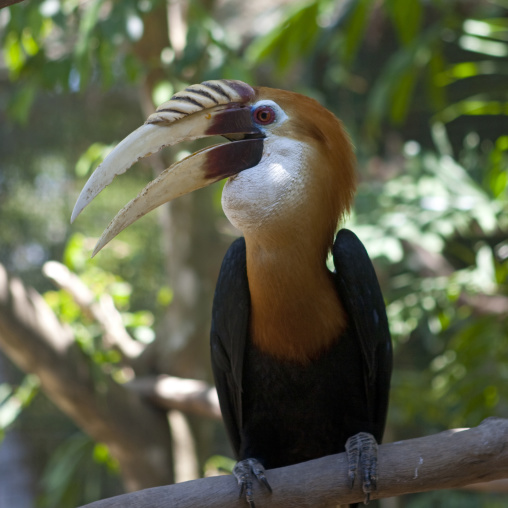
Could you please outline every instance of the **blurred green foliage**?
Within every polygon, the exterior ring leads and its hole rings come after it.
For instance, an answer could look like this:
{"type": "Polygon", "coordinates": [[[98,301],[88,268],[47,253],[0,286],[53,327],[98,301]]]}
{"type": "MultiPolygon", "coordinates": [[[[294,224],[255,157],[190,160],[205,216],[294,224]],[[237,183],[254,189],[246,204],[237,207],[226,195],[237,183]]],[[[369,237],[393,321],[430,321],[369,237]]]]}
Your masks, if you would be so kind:
{"type": "Polygon", "coordinates": [[[39,507],[46,508],[72,506],[90,503],[97,500],[105,490],[120,493],[117,476],[118,472],[118,465],[110,456],[107,447],[100,443],[94,443],[86,434],[78,433],[71,436],[55,450],[42,475],[41,482],[44,488],[44,495],[40,500],[39,507]]]}
{"type": "Polygon", "coordinates": [[[14,423],[24,408],[28,406],[38,391],[39,384],[37,376],[28,374],[19,386],[15,387],[7,383],[0,384],[0,444],[5,435],[5,431],[14,423]]]}
{"type": "MultiPolygon", "coordinates": [[[[424,0],[318,0],[270,6],[246,20],[242,6],[231,7],[232,14],[219,9],[213,1],[188,0],[182,13],[182,22],[168,34],[166,4],[157,0],[30,1],[5,9],[0,18],[4,76],[0,97],[1,166],[0,179],[0,260],[46,294],[46,300],[64,321],[71,325],[98,376],[118,372],[118,355],[101,347],[100,330],[64,292],[51,290],[39,273],[46,259],[61,259],[97,294],[110,293],[136,339],[153,339],[153,325],[173,298],[173,291],[164,282],[160,230],[154,215],[131,227],[94,261],[88,255],[103,225],[152,176],[144,165],[122,178],[123,190],[100,198],[70,231],[67,221],[78,189],[109,148],[143,121],[138,96],[144,88],[157,104],[188,83],[215,78],[230,78],[303,92],[318,99],[343,119],[356,145],[359,162],[360,185],[354,214],[348,224],[362,238],[380,274],[396,350],[389,429],[394,438],[412,437],[452,427],[473,426],[489,415],[508,417],[508,280],[508,6],[505,1],[424,0]],[[184,45],[179,47],[176,29],[184,34],[184,45]]],[[[97,447],[80,436],[58,451],[46,474],[47,505],[72,506],[92,497],[70,489],[79,461],[91,459],[97,447]],[[68,474],[59,474],[63,462],[68,474]]],[[[497,496],[450,492],[408,497],[404,506],[502,506],[497,496]]],[[[9,426],[37,389],[14,389],[2,384],[1,427],[9,426]]],[[[92,479],[83,488],[100,488],[92,479]]],[[[93,459],[87,467],[93,478],[93,459]]]]}

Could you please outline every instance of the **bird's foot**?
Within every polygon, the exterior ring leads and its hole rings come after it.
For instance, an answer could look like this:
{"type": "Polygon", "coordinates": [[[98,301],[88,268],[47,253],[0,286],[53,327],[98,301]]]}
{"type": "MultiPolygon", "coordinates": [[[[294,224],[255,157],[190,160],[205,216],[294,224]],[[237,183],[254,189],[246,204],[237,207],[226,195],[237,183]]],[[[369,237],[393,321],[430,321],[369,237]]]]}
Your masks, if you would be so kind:
{"type": "Polygon", "coordinates": [[[363,504],[369,504],[371,492],[377,490],[377,455],[378,445],[373,435],[365,432],[361,432],[349,438],[345,445],[348,462],[349,472],[349,487],[353,488],[359,466],[363,478],[362,489],[366,496],[363,504]]]}
{"type": "Polygon", "coordinates": [[[237,462],[233,469],[233,474],[236,478],[240,487],[240,498],[244,496],[250,508],[255,508],[252,489],[253,487],[253,478],[256,477],[258,481],[263,483],[270,493],[273,491],[269,484],[265,474],[265,469],[258,460],[250,458],[252,459],[247,459],[237,462]]]}

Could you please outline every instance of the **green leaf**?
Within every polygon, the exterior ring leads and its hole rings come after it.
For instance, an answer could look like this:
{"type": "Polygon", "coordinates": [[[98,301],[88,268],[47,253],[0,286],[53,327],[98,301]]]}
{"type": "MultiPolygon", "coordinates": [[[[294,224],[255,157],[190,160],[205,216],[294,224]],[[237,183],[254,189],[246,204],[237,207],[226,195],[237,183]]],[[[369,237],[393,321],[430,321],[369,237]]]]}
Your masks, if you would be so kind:
{"type": "Polygon", "coordinates": [[[462,49],[477,53],[478,53],[495,57],[503,58],[508,56],[508,44],[502,42],[490,40],[475,36],[469,35],[463,35],[459,40],[459,45],[462,49]]]}
{"type": "Polygon", "coordinates": [[[495,146],[490,155],[491,168],[488,175],[488,182],[494,196],[498,198],[504,198],[508,189],[508,136],[500,136],[496,141],[495,146]]]}
{"type": "Polygon", "coordinates": [[[174,93],[174,88],[169,81],[164,80],[157,83],[154,87],[152,91],[152,100],[154,104],[159,105],[166,101],[168,101],[174,93]]]}
{"type": "Polygon", "coordinates": [[[82,489],[83,477],[86,477],[88,468],[83,467],[92,455],[94,444],[88,436],[80,433],[68,439],[56,449],[46,467],[41,480],[44,490],[44,494],[42,506],[48,508],[58,506],[76,506],[76,502],[79,498],[79,490],[82,489]],[[76,481],[77,478],[82,481],[76,481]]]}
{"type": "MultiPolygon", "coordinates": [[[[94,47],[97,43],[91,36],[92,33],[98,21],[99,12],[104,0],[91,0],[83,11],[78,30],[78,38],[74,50],[76,64],[80,77],[80,87],[83,87],[87,84],[92,71],[92,67],[91,54],[94,47]]],[[[108,41],[104,43],[108,46],[108,41]]]]}
{"type": "Polygon", "coordinates": [[[319,2],[313,1],[290,7],[283,22],[264,36],[258,38],[247,48],[246,56],[251,65],[256,65],[263,61],[270,59],[275,65],[277,73],[282,74],[293,64],[308,54],[311,50],[320,28],[317,22],[319,11],[319,2]]]}
{"type": "Polygon", "coordinates": [[[462,79],[473,78],[479,76],[484,76],[500,74],[504,75],[508,74],[508,65],[506,62],[489,59],[485,60],[479,61],[467,61],[454,64],[446,68],[442,68],[441,72],[436,72],[434,78],[434,84],[438,87],[443,87],[456,82],[462,79]]]}
{"type": "Polygon", "coordinates": [[[93,143],[81,156],[76,163],[75,172],[78,177],[84,177],[91,173],[112,149],[112,145],[108,145],[101,143],[93,143]]]}
{"type": "Polygon", "coordinates": [[[367,124],[373,136],[379,134],[378,130],[382,119],[387,117],[398,123],[403,123],[410,108],[416,81],[429,64],[434,47],[441,34],[436,27],[431,27],[417,38],[407,47],[403,47],[395,52],[383,69],[368,97],[368,115],[367,124]]]}
{"type": "Polygon", "coordinates": [[[416,83],[417,75],[411,68],[401,76],[399,78],[392,91],[392,96],[390,112],[390,119],[395,124],[402,124],[406,117],[409,110],[411,100],[414,88],[416,83]]]}
{"type": "Polygon", "coordinates": [[[100,9],[103,3],[103,0],[90,0],[87,4],[86,9],[84,9],[79,26],[78,33],[78,40],[75,47],[75,54],[79,57],[84,55],[88,50],[90,42],[90,35],[97,23],[100,9]]]}
{"type": "Polygon", "coordinates": [[[148,326],[152,326],[154,322],[154,317],[152,313],[148,311],[138,311],[131,313],[123,313],[122,318],[125,326],[134,327],[148,326]]]}
{"type": "Polygon", "coordinates": [[[343,48],[342,49],[343,57],[346,63],[351,63],[362,41],[367,25],[368,19],[371,9],[372,0],[359,0],[354,3],[349,13],[345,27],[343,48]]]}
{"type": "Polygon", "coordinates": [[[418,35],[421,29],[423,14],[423,9],[421,0],[387,0],[387,10],[391,18],[400,41],[405,46],[409,46],[415,39],[418,35]]]}
{"type": "Polygon", "coordinates": [[[231,474],[235,465],[236,461],[228,457],[220,455],[214,455],[209,458],[205,463],[204,468],[205,472],[205,476],[209,476],[226,473],[231,474]]]}
{"type": "Polygon", "coordinates": [[[114,61],[116,53],[116,50],[112,44],[107,40],[103,40],[99,43],[99,47],[97,53],[98,61],[100,65],[102,82],[104,89],[110,89],[114,83],[115,78],[112,64],[114,61]]]}
{"type": "Polygon", "coordinates": [[[10,32],[7,36],[4,45],[4,56],[7,67],[8,67],[11,79],[14,80],[18,77],[20,72],[24,65],[26,60],[26,56],[23,50],[20,40],[15,32],[10,32]]]}
{"type": "Polygon", "coordinates": [[[463,24],[463,31],[474,36],[497,39],[503,41],[508,41],[508,24],[506,18],[492,18],[488,19],[466,19],[463,24]]]}
{"type": "Polygon", "coordinates": [[[470,115],[474,116],[479,115],[495,115],[508,116],[508,96],[506,101],[493,100],[489,99],[489,94],[480,94],[451,104],[435,115],[435,120],[444,123],[449,123],[464,115],[470,115]]]}
{"type": "Polygon", "coordinates": [[[39,52],[39,46],[32,35],[31,31],[27,28],[25,28],[22,33],[21,42],[24,50],[27,55],[33,56],[39,52]]]}
{"type": "Polygon", "coordinates": [[[124,68],[125,74],[127,78],[130,83],[136,83],[140,78],[143,74],[142,66],[140,62],[137,57],[131,54],[126,54],[124,61],[124,68]]]}
{"type": "Polygon", "coordinates": [[[37,88],[36,83],[27,83],[20,86],[18,90],[14,92],[10,102],[7,108],[7,114],[11,120],[22,125],[26,125],[31,109],[31,107],[35,99],[37,88]]]}
{"type": "Polygon", "coordinates": [[[443,54],[437,51],[433,51],[429,60],[428,71],[426,82],[426,91],[431,106],[434,111],[440,110],[447,106],[447,91],[439,83],[439,77],[443,75],[445,66],[445,60],[443,54]]]}
{"type": "Polygon", "coordinates": [[[80,233],[74,233],[69,239],[65,247],[63,255],[63,262],[70,270],[77,271],[82,271],[89,260],[89,255],[86,254],[85,241],[85,237],[80,233]]]}
{"type": "Polygon", "coordinates": [[[13,424],[24,408],[28,406],[38,391],[39,383],[37,376],[33,375],[26,375],[20,386],[15,389],[5,383],[0,385],[0,429],[4,430],[13,424]]]}
{"type": "Polygon", "coordinates": [[[111,456],[108,446],[102,443],[98,443],[94,445],[93,453],[93,457],[96,462],[100,464],[104,464],[110,471],[117,473],[120,471],[118,461],[111,456]]]}
{"type": "Polygon", "coordinates": [[[173,291],[170,287],[165,285],[160,288],[157,294],[157,304],[162,307],[164,308],[168,307],[172,300],[174,295],[173,291]]]}

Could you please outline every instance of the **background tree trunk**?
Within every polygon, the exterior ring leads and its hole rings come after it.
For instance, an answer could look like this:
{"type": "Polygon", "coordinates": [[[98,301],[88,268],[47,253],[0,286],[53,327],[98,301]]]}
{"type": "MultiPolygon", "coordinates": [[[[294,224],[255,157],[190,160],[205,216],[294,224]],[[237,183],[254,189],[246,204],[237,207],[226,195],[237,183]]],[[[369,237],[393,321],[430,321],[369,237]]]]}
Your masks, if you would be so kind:
{"type": "Polygon", "coordinates": [[[0,264],[0,347],[21,370],[37,375],[46,394],[86,432],[96,441],[106,443],[111,453],[119,462],[124,483],[127,489],[133,491],[152,486],[170,483],[173,478],[171,447],[171,437],[164,412],[157,409],[123,386],[116,383],[107,375],[97,375],[75,341],[69,329],[61,325],[52,311],[38,293],[22,284],[18,279],[9,277],[0,264]]]}

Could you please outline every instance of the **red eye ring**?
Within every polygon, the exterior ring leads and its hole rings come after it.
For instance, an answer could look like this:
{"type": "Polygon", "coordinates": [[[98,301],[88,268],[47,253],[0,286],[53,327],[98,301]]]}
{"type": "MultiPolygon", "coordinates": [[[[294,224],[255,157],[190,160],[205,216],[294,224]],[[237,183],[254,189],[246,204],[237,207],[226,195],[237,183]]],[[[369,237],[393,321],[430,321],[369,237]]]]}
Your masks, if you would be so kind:
{"type": "Polygon", "coordinates": [[[262,125],[268,125],[272,123],[276,120],[276,114],[273,108],[267,105],[263,105],[255,109],[253,113],[253,118],[256,123],[262,125]]]}

